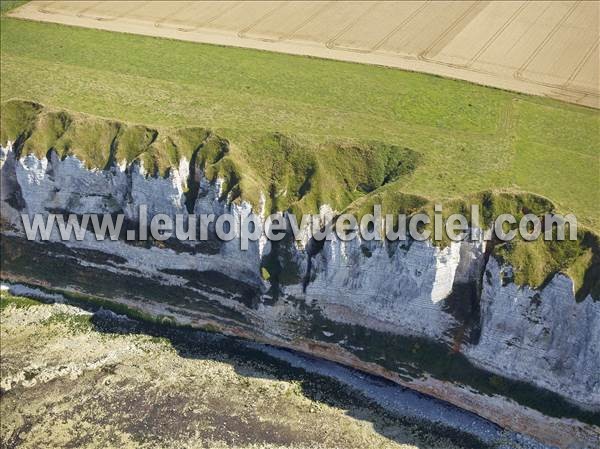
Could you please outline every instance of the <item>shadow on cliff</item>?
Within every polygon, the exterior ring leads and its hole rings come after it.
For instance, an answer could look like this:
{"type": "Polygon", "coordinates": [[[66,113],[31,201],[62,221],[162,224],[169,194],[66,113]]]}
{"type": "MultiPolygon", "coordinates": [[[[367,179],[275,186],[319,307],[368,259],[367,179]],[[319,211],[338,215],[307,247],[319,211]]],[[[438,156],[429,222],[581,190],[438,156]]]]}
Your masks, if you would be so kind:
{"type": "MultiPolygon", "coordinates": [[[[101,309],[92,315],[91,322],[95,331],[108,334],[141,334],[166,339],[181,357],[203,360],[217,360],[223,363],[229,363],[240,376],[265,378],[297,383],[300,387],[303,395],[313,401],[335,407],[344,410],[347,415],[362,420],[369,420],[376,431],[390,440],[418,447],[423,444],[427,447],[433,446],[440,447],[441,440],[450,441],[459,447],[483,449],[489,447],[472,435],[444,426],[403,417],[388,411],[359,392],[330,377],[305,371],[253,347],[245,340],[195,329],[164,324],[148,323],[118,316],[113,313],[101,309]],[[411,432],[398,432],[398,425],[407,426],[411,432]]],[[[260,438],[260,428],[246,436],[249,443],[268,443],[260,438]]],[[[377,378],[377,382],[392,383],[377,378]]],[[[360,373],[362,377],[373,377],[368,375],[360,373]]]]}

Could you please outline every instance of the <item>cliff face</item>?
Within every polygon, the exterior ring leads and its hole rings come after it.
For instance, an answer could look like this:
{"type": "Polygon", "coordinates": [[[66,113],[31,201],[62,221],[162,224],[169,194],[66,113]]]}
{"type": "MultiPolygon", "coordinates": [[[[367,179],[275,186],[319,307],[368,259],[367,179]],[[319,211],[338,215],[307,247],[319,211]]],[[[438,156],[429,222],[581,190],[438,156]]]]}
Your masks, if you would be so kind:
{"type": "Polygon", "coordinates": [[[530,383],[555,392],[589,408],[597,409],[600,403],[600,303],[590,297],[579,303],[575,300],[573,281],[561,273],[539,290],[507,281],[512,270],[510,266],[502,266],[493,255],[486,261],[484,241],[454,243],[443,249],[419,242],[391,250],[383,245],[373,245],[368,249],[358,241],[345,242],[335,241],[325,243],[323,250],[313,259],[311,280],[302,296],[301,286],[295,285],[285,289],[286,293],[316,302],[327,318],[398,334],[423,337],[446,343],[460,351],[475,365],[500,375],[530,383]]]}
{"type": "Polygon", "coordinates": [[[593,447],[599,442],[600,390],[600,303],[589,296],[578,303],[571,278],[558,273],[539,290],[515,285],[510,279],[511,267],[500,263],[487,249],[484,241],[453,243],[442,249],[427,242],[392,243],[331,240],[316,250],[312,244],[250,242],[249,251],[240,250],[239,241],[175,242],[144,244],[123,239],[96,241],[88,231],[83,241],[60,242],[55,232],[50,243],[25,241],[20,213],[125,213],[128,223],[138,223],[138,206],[147,204],[149,213],[187,214],[191,204],[194,213],[232,213],[239,219],[247,213],[265,214],[244,202],[237,204],[224,198],[221,181],[210,182],[200,173],[193,174],[198,190],[189,198],[190,163],[184,158],[165,178],[148,176],[138,164],[117,164],[106,170],[89,170],[75,157],[69,156],[62,160],[50,151],[48,160],[30,154],[18,159],[10,146],[2,149],[2,276],[10,280],[36,282],[53,287],[99,296],[188,324],[217,326],[224,332],[303,350],[380,374],[408,386],[435,395],[513,429],[528,432],[549,443],[567,447],[593,447]],[[285,275],[272,284],[261,278],[261,267],[274,260],[285,275]]]}
{"type": "Polygon", "coordinates": [[[453,243],[442,250],[426,242],[411,242],[404,244],[391,245],[380,242],[362,242],[358,239],[346,242],[336,239],[325,242],[322,250],[312,258],[310,280],[303,290],[303,285],[290,285],[285,288],[285,293],[297,296],[304,296],[311,301],[316,301],[332,321],[344,320],[353,324],[362,325],[365,319],[372,321],[372,327],[399,334],[420,336],[445,341],[449,339],[448,331],[459,323],[449,310],[445,300],[451,293],[455,284],[476,284],[480,281],[477,266],[483,264],[484,242],[469,242],[453,243]],[[348,313],[339,313],[345,308],[348,313]]]}
{"type": "Polygon", "coordinates": [[[596,409],[600,403],[600,309],[600,303],[589,298],[579,304],[574,300],[572,279],[559,273],[543,288],[537,291],[526,286],[518,288],[514,283],[501,281],[510,273],[510,267],[500,265],[492,257],[486,267],[481,303],[481,337],[477,345],[468,345],[465,349],[466,356],[478,365],[499,374],[521,379],[551,390],[596,409]]]}

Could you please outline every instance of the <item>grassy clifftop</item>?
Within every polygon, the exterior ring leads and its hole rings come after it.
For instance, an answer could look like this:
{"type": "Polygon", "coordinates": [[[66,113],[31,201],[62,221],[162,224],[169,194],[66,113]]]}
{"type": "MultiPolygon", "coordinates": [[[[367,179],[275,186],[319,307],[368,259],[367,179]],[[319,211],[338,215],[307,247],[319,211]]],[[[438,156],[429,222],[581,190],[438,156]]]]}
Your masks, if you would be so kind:
{"type": "MultiPolygon", "coordinates": [[[[266,198],[266,211],[290,211],[298,214],[318,212],[320,206],[327,204],[339,212],[347,211],[359,215],[372,212],[372,205],[381,204],[384,213],[426,213],[433,217],[435,203],[444,204],[444,216],[459,212],[469,217],[471,204],[480,204],[481,220],[488,227],[499,214],[510,213],[519,220],[524,214],[533,213],[539,216],[556,211],[556,206],[548,199],[531,193],[491,190],[448,199],[420,196],[404,192],[405,181],[423,166],[423,154],[410,148],[373,141],[359,141],[347,139],[318,139],[257,131],[244,133],[230,130],[213,130],[195,127],[179,128],[156,128],[104,119],[84,114],[49,108],[30,101],[14,100],[2,103],[0,113],[0,142],[4,145],[10,139],[19,155],[32,154],[43,158],[51,149],[61,157],[75,155],[90,168],[105,169],[113,164],[141,162],[151,176],[165,176],[184,157],[191,162],[192,173],[203,172],[210,180],[224,179],[224,195],[231,201],[247,200],[258,209],[262,193],[266,198]]],[[[494,246],[494,254],[515,267],[515,282],[540,287],[557,272],[563,272],[574,278],[577,297],[583,299],[589,294],[600,299],[600,246],[597,234],[580,227],[578,241],[551,242],[518,240],[494,246]]],[[[188,179],[189,198],[195,197],[197,186],[194,176],[188,179]]]]}
{"type": "MultiPolygon", "coordinates": [[[[562,211],[575,213],[581,222],[599,232],[600,179],[600,111],[417,73],[244,49],[230,48],[1,18],[1,99],[25,98],[60,109],[79,111],[124,122],[147,124],[150,128],[203,126],[215,130],[228,130],[224,134],[243,149],[250,147],[242,140],[252,133],[274,136],[277,132],[320,145],[332,141],[384,142],[386,147],[408,147],[421,155],[418,167],[399,181],[402,192],[429,198],[451,199],[491,189],[512,189],[532,192],[549,198],[562,211]]],[[[283,144],[273,137],[261,143],[253,137],[255,143],[277,152],[283,144]]]]}
{"type": "Polygon", "coordinates": [[[33,154],[43,158],[51,148],[61,157],[73,155],[84,161],[88,168],[105,168],[114,163],[140,161],[151,175],[165,176],[171,167],[176,167],[183,156],[212,180],[218,177],[225,180],[224,191],[232,201],[245,200],[258,207],[261,193],[266,196],[268,210],[292,210],[298,213],[311,213],[318,210],[320,205],[327,204],[340,211],[357,198],[414,171],[420,162],[421,155],[408,148],[376,142],[362,142],[343,139],[314,140],[304,137],[257,131],[244,133],[224,130],[211,130],[197,127],[175,128],[156,128],[104,119],[84,114],[52,109],[30,101],[13,100],[2,103],[0,125],[1,142],[13,141],[20,154],[33,154]]]}

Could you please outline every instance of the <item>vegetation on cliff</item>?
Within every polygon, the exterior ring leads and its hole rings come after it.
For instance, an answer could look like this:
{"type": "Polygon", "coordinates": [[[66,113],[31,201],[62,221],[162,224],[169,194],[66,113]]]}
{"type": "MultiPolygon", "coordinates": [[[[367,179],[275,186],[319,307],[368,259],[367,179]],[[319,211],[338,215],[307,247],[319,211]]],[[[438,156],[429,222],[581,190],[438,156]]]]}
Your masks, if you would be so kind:
{"type": "MultiPolygon", "coordinates": [[[[264,133],[266,142],[252,137],[251,142],[264,143],[269,150],[281,151],[274,133],[299,137],[318,146],[333,141],[383,142],[385,147],[409,148],[421,155],[418,168],[397,182],[402,192],[434,199],[458,198],[490,189],[512,189],[531,192],[550,198],[560,211],[576,213],[580,222],[598,232],[600,228],[598,173],[600,169],[600,113],[595,110],[423,74],[371,66],[242,49],[222,47],[12,19],[3,16],[1,30],[1,100],[25,98],[60,109],[79,111],[123,122],[144,124],[150,127],[207,127],[237,143],[243,152],[249,146],[234,134],[264,133]]],[[[268,164],[258,167],[262,171],[272,166],[268,164]]],[[[264,152],[259,147],[251,156],[264,152]]]]}
{"type": "MultiPolygon", "coordinates": [[[[345,139],[315,141],[303,136],[287,136],[280,133],[217,131],[201,128],[154,128],[104,119],[84,114],[52,109],[30,101],[12,100],[1,104],[0,129],[1,142],[14,141],[16,150],[20,155],[31,154],[44,158],[52,150],[61,158],[71,155],[76,156],[90,168],[106,169],[113,164],[140,162],[152,176],[164,176],[184,158],[192,163],[187,181],[188,197],[195,198],[198,186],[197,174],[201,173],[213,182],[218,178],[224,180],[222,199],[233,201],[247,200],[258,209],[261,194],[266,196],[265,211],[290,211],[298,214],[318,212],[320,206],[326,204],[341,212],[351,212],[360,215],[372,212],[373,205],[380,204],[385,214],[426,212],[433,219],[435,203],[443,204],[443,218],[453,213],[461,213],[470,219],[471,205],[480,205],[482,226],[489,227],[498,215],[509,213],[519,220],[525,214],[532,213],[543,218],[543,214],[558,212],[556,207],[549,199],[530,193],[496,190],[467,194],[459,198],[430,198],[404,193],[404,182],[422,167],[423,154],[408,148],[371,141],[364,142],[345,139]]],[[[564,272],[574,279],[576,295],[582,300],[589,294],[600,299],[600,248],[597,235],[580,226],[578,241],[516,241],[495,245],[494,254],[515,268],[514,282],[541,287],[557,272],[564,272]]],[[[441,245],[447,245],[449,241],[446,235],[441,245]]]]}
{"type": "MultiPolygon", "coordinates": [[[[224,192],[233,201],[244,199],[258,206],[261,192],[267,196],[266,210],[290,210],[296,213],[314,212],[325,203],[339,211],[365,209],[377,202],[390,212],[432,212],[434,202],[445,204],[445,215],[466,209],[469,202],[481,203],[487,218],[511,211],[519,217],[527,211],[573,213],[584,226],[576,243],[517,242],[496,247],[495,254],[515,267],[515,282],[541,286],[557,271],[567,272],[573,279],[579,296],[598,291],[598,245],[600,190],[600,113],[596,110],[432,76],[379,67],[177,41],[2,18],[1,60],[2,140],[15,139],[23,152],[44,156],[50,148],[60,155],[75,154],[90,167],[107,168],[110,164],[140,160],[150,174],[164,175],[184,157],[211,179],[225,179],[224,192]],[[36,102],[6,101],[18,97],[32,99],[36,102]]],[[[191,176],[187,186],[192,197],[198,187],[191,176]]]]}

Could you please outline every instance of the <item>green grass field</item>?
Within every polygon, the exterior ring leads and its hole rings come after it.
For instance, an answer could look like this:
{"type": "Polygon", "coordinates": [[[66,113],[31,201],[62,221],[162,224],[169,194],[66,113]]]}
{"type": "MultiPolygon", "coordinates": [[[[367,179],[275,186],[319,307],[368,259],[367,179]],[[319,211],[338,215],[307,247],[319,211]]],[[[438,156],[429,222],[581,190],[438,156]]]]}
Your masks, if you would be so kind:
{"type": "Polygon", "coordinates": [[[3,14],[24,4],[29,0],[1,0],[0,3],[0,14],[3,14]]]}
{"type": "MultiPolygon", "coordinates": [[[[79,155],[91,165],[103,167],[113,159],[140,159],[161,174],[181,156],[192,157],[193,149],[203,142],[202,167],[224,177],[237,197],[257,203],[259,190],[270,196],[270,209],[312,211],[325,202],[340,210],[379,200],[395,210],[436,201],[451,204],[475,197],[480,202],[485,191],[530,192],[548,198],[559,212],[576,214],[580,223],[598,233],[600,226],[600,111],[443,78],[379,67],[163,39],[1,18],[1,98],[3,105],[3,140],[15,137],[28,120],[10,123],[19,113],[6,101],[17,97],[48,105],[42,115],[29,115],[33,131],[28,150],[44,153],[49,147],[79,155]],[[119,144],[115,154],[110,154],[109,142],[117,135],[119,144]],[[75,110],[63,121],[60,109],[75,110]],[[79,114],[84,113],[115,120],[110,122],[79,114]],[[196,127],[184,131],[175,127],[196,127]]],[[[562,261],[548,263],[555,255],[541,255],[531,244],[521,257],[528,273],[540,263],[545,267],[523,277],[538,286],[552,270],[566,269],[562,261]]],[[[526,195],[518,201],[530,202],[526,195]]]]}
{"type": "Polygon", "coordinates": [[[26,98],[48,105],[151,126],[194,126],[229,129],[247,134],[256,131],[278,132],[309,138],[317,142],[333,138],[371,140],[410,148],[422,154],[424,159],[417,170],[401,182],[401,191],[433,198],[449,198],[492,188],[512,188],[530,191],[550,198],[561,210],[576,213],[581,221],[596,230],[600,229],[600,140],[600,115],[598,111],[422,74],[378,67],[255,51],[198,44],[2,18],[1,69],[1,99],[26,98]]]}

